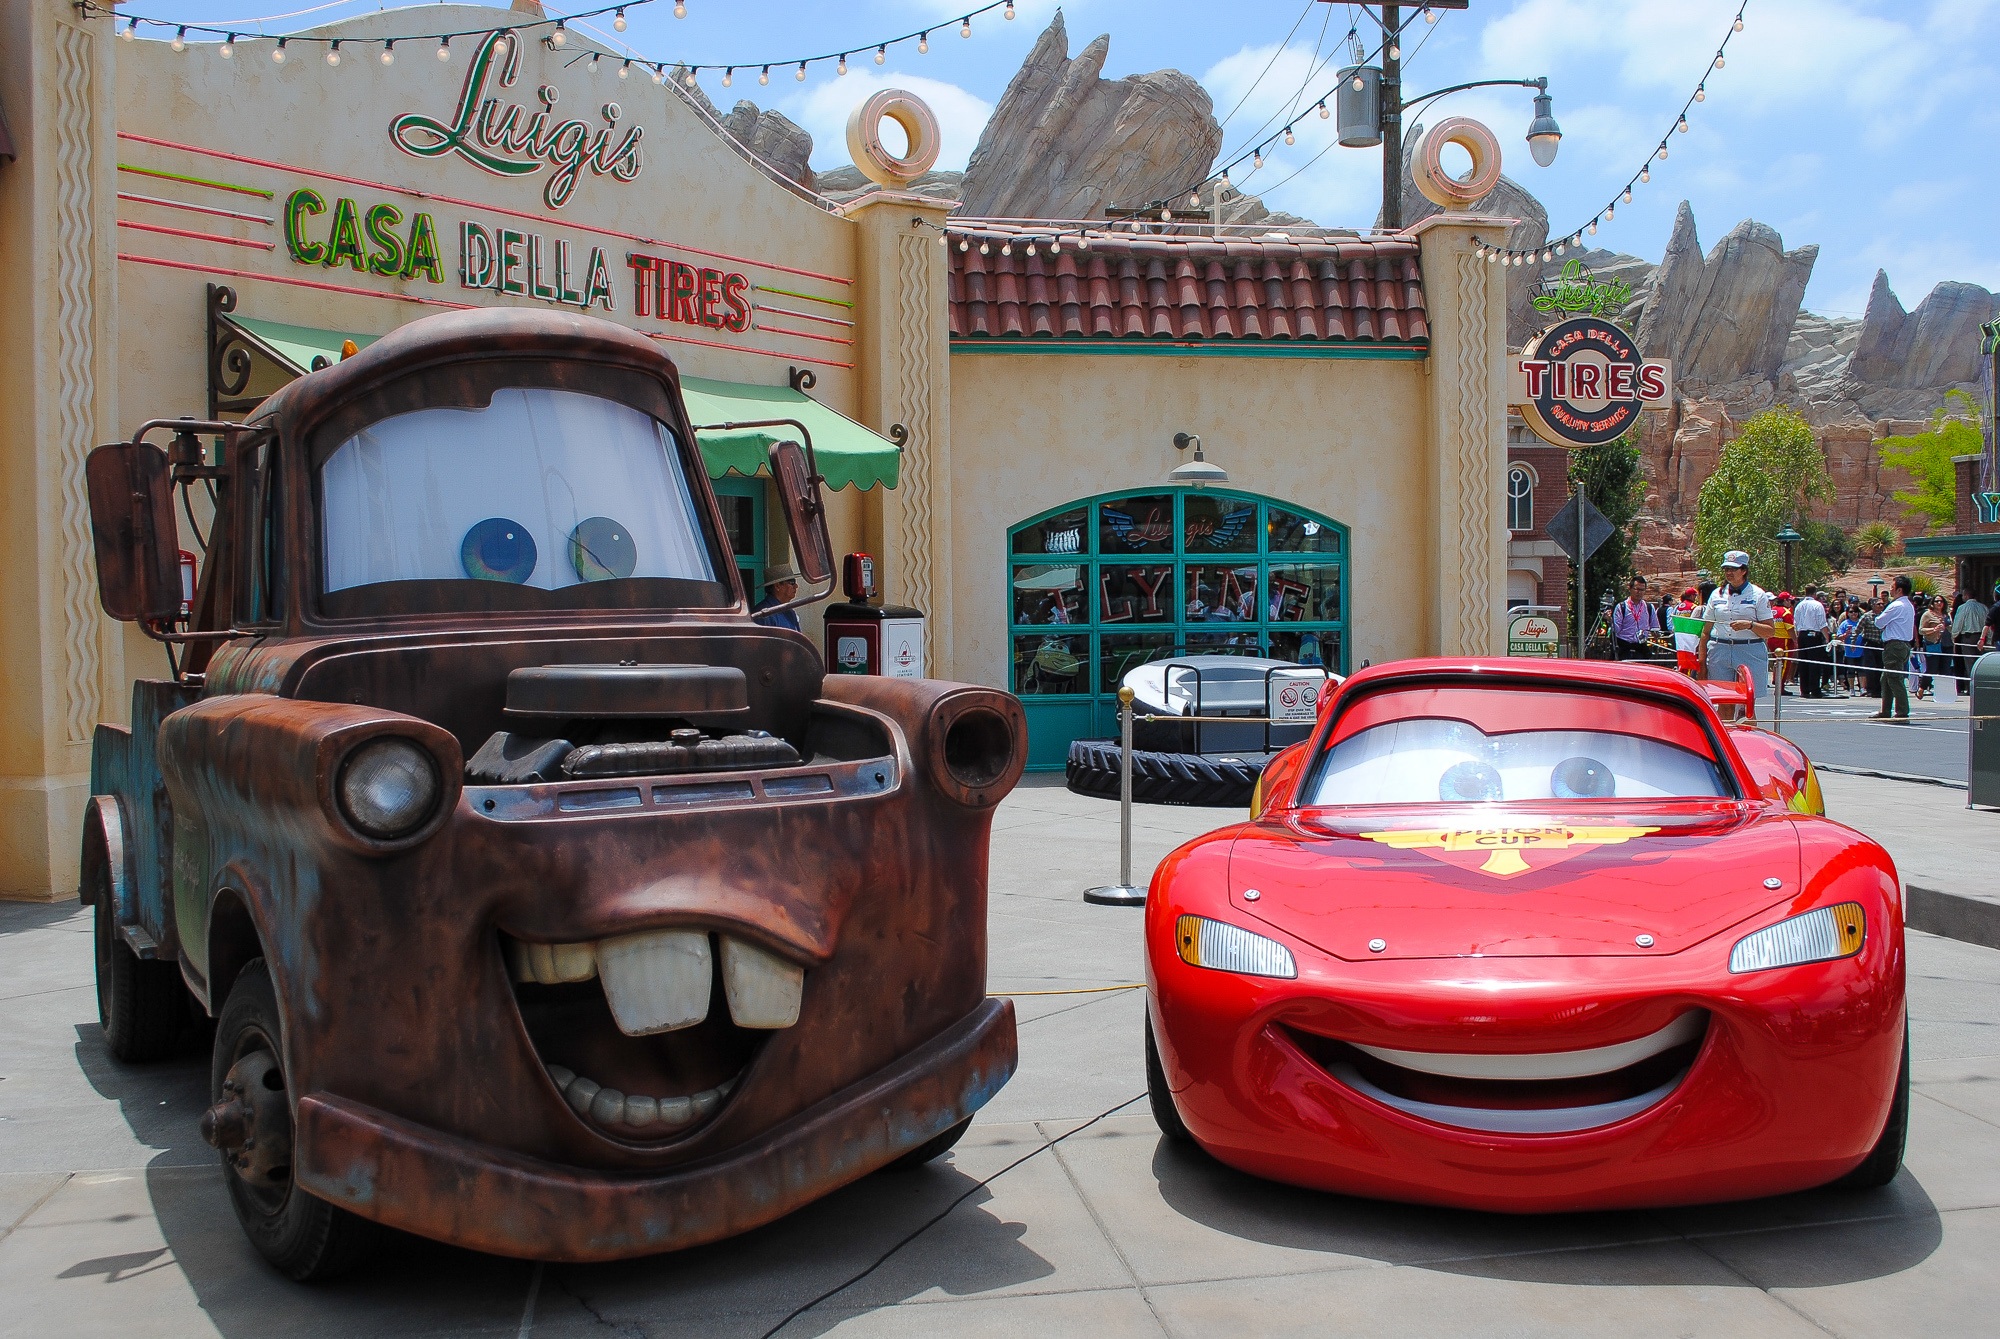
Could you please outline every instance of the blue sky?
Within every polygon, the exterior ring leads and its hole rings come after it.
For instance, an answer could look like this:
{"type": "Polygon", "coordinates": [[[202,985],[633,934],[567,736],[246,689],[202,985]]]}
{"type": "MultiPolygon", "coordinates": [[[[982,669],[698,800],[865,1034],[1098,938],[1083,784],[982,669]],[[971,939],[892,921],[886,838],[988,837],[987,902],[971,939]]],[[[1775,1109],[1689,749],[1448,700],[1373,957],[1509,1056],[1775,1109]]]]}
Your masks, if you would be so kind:
{"type": "MultiPolygon", "coordinates": [[[[1960,279],[2000,290],[2000,249],[1991,240],[2000,190],[1986,166],[2000,131],[2000,0],[1751,0],[1723,70],[1708,69],[1739,0],[1473,0],[1471,10],[1411,26],[1402,45],[1411,93],[1474,79],[1549,76],[1565,140],[1552,168],[1535,168],[1521,139],[1532,111],[1529,90],[1479,90],[1445,99],[1424,116],[1474,115],[1499,133],[1509,173],[1541,198],[1558,233],[1587,223],[1648,157],[1705,71],[1709,92],[1652,176],[1593,241],[1657,261],[1681,198],[1692,201],[1704,248],[1750,216],[1777,227],[1790,247],[1815,241],[1822,249],[1805,301],[1824,315],[1859,315],[1878,267],[1910,308],[1939,280],[1960,279]]],[[[874,86],[905,86],[931,100],[945,129],[944,167],[962,166],[986,115],[1057,6],[1052,0],[1018,0],[1016,20],[984,14],[966,40],[942,0],[688,0],[685,20],[660,0],[632,10],[622,35],[601,19],[589,26],[647,58],[745,66],[727,91],[707,76],[706,92],[725,107],[740,96],[780,108],[814,133],[816,168],[847,161],[842,132],[847,111],[874,86]],[[857,50],[846,77],[821,64],[801,84],[784,61],[845,47],[857,50]],[[874,66],[874,42],[935,23],[928,55],[907,43],[874,66]],[[771,84],[759,88],[754,66],[773,62],[771,84]]],[[[1315,0],[1069,0],[1063,7],[1074,52],[1100,32],[1111,34],[1108,77],[1173,66],[1200,79],[1228,120],[1226,156],[1247,148],[1333,84],[1331,69],[1316,68],[1360,17],[1358,7],[1315,0]]],[[[1326,148],[1334,126],[1299,111],[1295,148],[1278,147],[1243,185],[1279,207],[1331,224],[1368,224],[1379,204],[1379,151],[1326,148]]],[[[240,0],[132,0],[122,11],[183,22],[246,22],[266,11],[240,0]]],[[[273,35],[385,6],[353,0],[260,25],[273,35]]],[[[1371,50],[1379,39],[1371,19],[1358,22],[1371,50]]]]}

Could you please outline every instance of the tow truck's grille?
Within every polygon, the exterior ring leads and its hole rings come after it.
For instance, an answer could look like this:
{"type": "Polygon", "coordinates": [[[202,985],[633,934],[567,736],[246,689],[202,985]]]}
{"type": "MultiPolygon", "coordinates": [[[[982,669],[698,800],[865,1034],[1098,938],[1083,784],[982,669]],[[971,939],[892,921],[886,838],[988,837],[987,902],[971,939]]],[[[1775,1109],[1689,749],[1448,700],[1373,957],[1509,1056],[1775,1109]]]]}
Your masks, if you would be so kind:
{"type": "Polygon", "coordinates": [[[673,812],[714,805],[802,802],[877,795],[893,790],[899,781],[895,759],[886,758],[721,777],[710,774],[607,785],[583,783],[553,783],[518,786],[466,786],[463,794],[475,813],[497,821],[523,821],[662,811],[673,812]]]}

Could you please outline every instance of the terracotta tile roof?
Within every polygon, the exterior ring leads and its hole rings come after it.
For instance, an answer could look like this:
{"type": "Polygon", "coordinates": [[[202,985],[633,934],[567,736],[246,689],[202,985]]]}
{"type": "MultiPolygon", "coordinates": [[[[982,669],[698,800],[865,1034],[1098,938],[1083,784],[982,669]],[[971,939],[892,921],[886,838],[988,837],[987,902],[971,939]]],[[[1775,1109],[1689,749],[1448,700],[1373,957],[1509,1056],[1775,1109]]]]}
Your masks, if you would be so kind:
{"type": "Polygon", "coordinates": [[[1405,237],[1298,237],[1286,239],[1095,233],[1086,252],[1068,235],[1055,256],[1048,251],[1049,231],[997,223],[963,226],[954,219],[949,247],[950,334],[954,338],[1077,338],[1197,340],[1428,342],[1428,332],[1417,243],[1405,237]],[[1012,255],[1001,255],[1001,242],[1010,242],[1012,255]],[[1036,241],[1034,256],[1026,253],[1030,237],[1036,241]]]}

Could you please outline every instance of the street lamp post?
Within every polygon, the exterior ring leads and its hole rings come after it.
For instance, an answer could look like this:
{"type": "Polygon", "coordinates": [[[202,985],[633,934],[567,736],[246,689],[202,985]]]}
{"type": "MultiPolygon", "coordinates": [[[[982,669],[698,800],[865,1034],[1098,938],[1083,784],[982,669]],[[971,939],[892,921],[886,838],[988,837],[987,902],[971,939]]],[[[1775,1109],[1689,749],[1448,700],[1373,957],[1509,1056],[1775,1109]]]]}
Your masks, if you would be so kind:
{"type": "Polygon", "coordinates": [[[1788,523],[1776,534],[1775,539],[1782,546],[1783,560],[1783,588],[1787,591],[1792,591],[1794,582],[1794,546],[1803,541],[1805,537],[1788,523]]]}

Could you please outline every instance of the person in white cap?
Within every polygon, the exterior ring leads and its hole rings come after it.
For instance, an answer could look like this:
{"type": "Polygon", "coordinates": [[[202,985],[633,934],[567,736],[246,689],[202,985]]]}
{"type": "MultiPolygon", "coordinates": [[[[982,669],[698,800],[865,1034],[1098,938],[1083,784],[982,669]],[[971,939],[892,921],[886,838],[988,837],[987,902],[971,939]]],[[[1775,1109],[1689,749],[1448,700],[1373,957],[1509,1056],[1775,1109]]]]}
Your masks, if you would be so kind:
{"type": "Polygon", "coordinates": [[[766,570],[764,586],[766,593],[753,609],[754,620],[765,625],[800,631],[801,627],[797,612],[781,608],[768,613],[762,611],[787,603],[797,595],[799,573],[790,566],[778,565],[766,570]]]}
{"type": "Polygon", "coordinates": [[[1775,632],[1770,594],[1748,580],[1749,555],[1744,551],[1734,550],[1725,553],[1722,566],[1723,580],[1712,593],[1701,614],[1704,622],[1696,653],[1702,679],[1734,682],[1740,668],[1750,668],[1754,701],[1768,678],[1769,661],[1766,640],[1775,632]]]}

